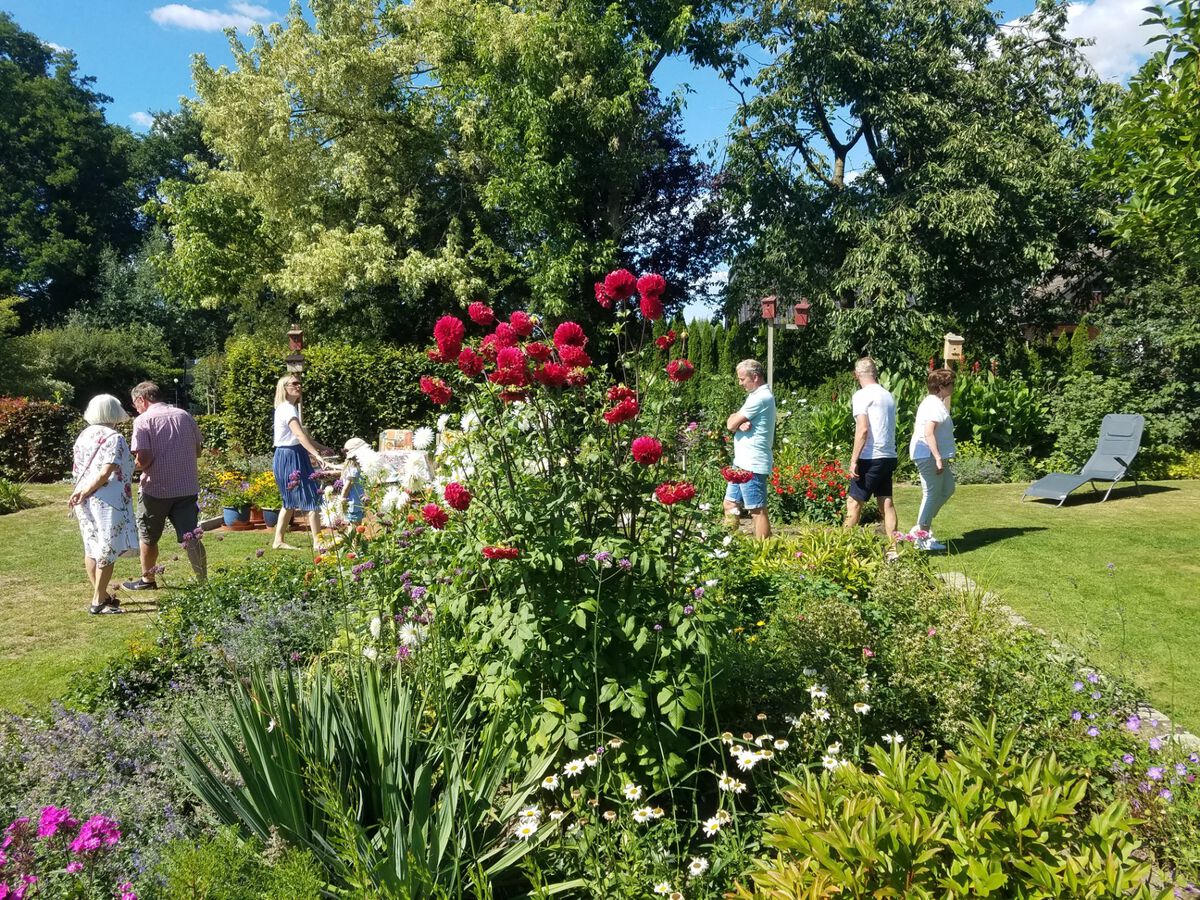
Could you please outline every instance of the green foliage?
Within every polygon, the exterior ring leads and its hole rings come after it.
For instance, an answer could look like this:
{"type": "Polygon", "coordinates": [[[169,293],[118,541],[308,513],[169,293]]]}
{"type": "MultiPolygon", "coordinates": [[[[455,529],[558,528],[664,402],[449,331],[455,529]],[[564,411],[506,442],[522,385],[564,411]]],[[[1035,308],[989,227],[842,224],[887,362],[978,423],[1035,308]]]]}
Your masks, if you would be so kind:
{"type": "Polygon", "coordinates": [[[956,483],[961,484],[1002,483],[1008,480],[1000,459],[988,448],[972,441],[956,444],[956,454],[953,465],[953,471],[956,483]]]}
{"type": "Polygon", "coordinates": [[[738,897],[814,898],[842,892],[912,898],[998,896],[1018,898],[1167,898],[1173,892],[1149,888],[1150,865],[1138,856],[1138,841],[1129,834],[1134,822],[1121,802],[1088,815],[1086,804],[1087,778],[1064,767],[1053,754],[1016,754],[1014,732],[999,737],[994,719],[987,727],[977,722],[958,748],[943,761],[930,754],[915,755],[897,741],[889,751],[877,746],[868,749],[873,773],[847,765],[822,778],[809,774],[783,790],[788,810],[768,817],[765,843],[777,850],[774,857],[758,861],[752,876],[755,892],[740,888],[738,897]]]}
{"type": "Polygon", "coordinates": [[[350,672],[343,686],[319,667],[306,677],[290,669],[256,674],[247,683],[237,682],[228,695],[235,724],[227,725],[206,717],[195,723],[180,752],[194,788],[223,823],[243,827],[266,842],[276,834],[313,855],[337,883],[374,896],[430,897],[491,890],[513,881],[515,866],[537,842],[509,842],[506,832],[539,783],[549,761],[523,758],[514,744],[504,740],[502,723],[477,726],[458,707],[432,704],[408,676],[367,666],[350,672]],[[525,773],[520,783],[508,783],[507,774],[518,767],[525,773]],[[237,773],[237,783],[230,783],[227,772],[237,773]]]}
{"type": "Polygon", "coordinates": [[[1169,255],[1195,265],[1200,263],[1200,232],[1197,228],[1196,198],[1200,193],[1200,157],[1195,137],[1195,110],[1200,107],[1200,5],[1192,0],[1182,0],[1148,6],[1149,22],[1159,29],[1152,41],[1164,43],[1132,79],[1120,102],[1101,114],[1095,142],[1092,182],[1119,198],[1109,228],[1122,243],[1164,248],[1169,255]]]}
{"type": "MultiPolygon", "coordinates": [[[[305,348],[303,417],[306,426],[319,440],[336,446],[356,435],[373,444],[380,429],[419,423],[429,412],[430,405],[419,391],[417,374],[428,361],[419,350],[371,346],[328,344],[305,348]]],[[[270,453],[273,440],[272,424],[275,384],[285,371],[283,350],[245,337],[231,342],[227,351],[222,392],[223,417],[229,441],[252,453],[270,453]]]]}
{"type": "Polygon", "coordinates": [[[136,243],[135,210],[137,196],[129,162],[134,139],[128,130],[106,123],[103,108],[111,99],[93,89],[94,78],[79,77],[73,52],[53,50],[35,35],[20,28],[9,14],[0,12],[0,245],[5,248],[0,268],[0,297],[15,293],[27,298],[26,313],[31,324],[50,324],[89,293],[97,274],[100,249],[109,245],[124,253],[136,243]]]}
{"type": "MultiPolygon", "coordinates": [[[[1068,471],[1077,471],[1087,460],[1095,450],[1104,416],[1111,413],[1142,413],[1133,396],[1134,392],[1128,380],[1123,378],[1108,378],[1093,372],[1084,372],[1063,378],[1056,394],[1051,398],[1050,429],[1056,436],[1055,454],[1068,471]]],[[[1134,465],[1143,466],[1144,462],[1140,455],[1134,465]]],[[[1143,454],[1147,449],[1147,435],[1143,439],[1143,454]]]]}
{"type": "Polygon", "coordinates": [[[1185,451],[1180,453],[1176,459],[1167,466],[1167,477],[1175,479],[1200,479],[1200,451],[1185,451]]]}
{"type": "Polygon", "coordinates": [[[72,318],[64,325],[39,330],[20,339],[22,350],[33,360],[36,368],[56,380],[70,386],[70,400],[82,409],[93,396],[104,393],[115,395],[127,405],[130,388],[144,380],[153,380],[162,386],[169,400],[174,400],[171,390],[172,381],[182,373],[173,360],[162,332],[153,326],[134,321],[110,327],[97,327],[82,319],[72,318]]]}
{"type": "Polygon", "coordinates": [[[833,358],[848,362],[867,349],[892,368],[931,355],[947,317],[977,345],[999,344],[996,324],[1010,315],[1024,285],[1089,242],[1097,197],[1082,190],[1091,108],[1102,106],[1110,92],[1089,71],[1075,42],[1065,37],[1066,3],[1042,4],[1030,14],[1027,28],[1007,29],[984,0],[906,0],[881,6],[856,0],[800,8],[766,2],[747,4],[722,32],[725,54],[717,61],[727,80],[746,92],[727,168],[726,200],[739,253],[731,266],[730,296],[808,296],[814,304],[812,328],[833,358]],[[856,174],[845,169],[851,156],[865,160],[856,174]]]}
{"type": "Polygon", "coordinates": [[[70,471],[74,433],[82,424],[76,412],[65,406],[47,401],[32,401],[21,398],[0,398],[0,476],[17,481],[47,482],[57,480],[70,471]]]}
{"type": "Polygon", "coordinates": [[[244,840],[233,828],[221,828],[212,836],[206,836],[197,841],[179,839],[171,842],[162,850],[163,860],[153,873],[164,885],[153,895],[164,900],[190,900],[201,897],[211,900],[292,900],[296,897],[320,897],[326,885],[322,872],[311,854],[275,842],[265,847],[261,842],[244,840]]]}
{"type": "Polygon", "coordinates": [[[21,510],[31,508],[37,504],[26,494],[21,483],[15,483],[0,476],[0,516],[21,510]]]}

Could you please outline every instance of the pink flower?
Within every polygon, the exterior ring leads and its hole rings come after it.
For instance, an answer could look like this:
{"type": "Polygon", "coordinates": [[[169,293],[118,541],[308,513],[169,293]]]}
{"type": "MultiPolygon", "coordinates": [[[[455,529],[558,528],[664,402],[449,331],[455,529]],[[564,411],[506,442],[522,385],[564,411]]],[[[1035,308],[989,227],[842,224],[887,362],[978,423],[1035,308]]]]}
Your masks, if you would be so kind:
{"type": "Polygon", "coordinates": [[[558,363],[549,362],[535,369],[532,379],[548,388],[561,388],[567,385],[571,370],[566,366],[558,363]]]}
{"type": "Polygon", "coordinates": [[[525,345],[525,351],[528,356],[538,362],[543,363],[550,359],[553,351],[546,344],[539,342],[533,342],[525,345]]]}
{"type": "Polygon", "coordinates": [[[631,272],[624,268],[611,271],[604,279],[604,290],[615,301],[623,301],[632,297],[637,288],[637,280],[631,272]]]}
{"type": "Polygon", "coordinates": [[[66,872],[69,874],[76,874],[83,870],[83,863],[77,860],[73,860],[66,865],[66,872]]]}
{"type": "Polygon", "coordinates": [[[633,457],[640,465],[649,466],[655,464],[660,460],[663,452],[663,447],[660,441],[650,436],[642,436],[637,438],[632,442],[631,451],[633,457]]]}
{"type": "Polygon", "coordinates": [[[60,808],[50,805],[42,809],[37,832],[38,837],[42,838],[51,837],[57,834],[59,830],[72,831],[78,827],[78,822],[72,819],[68,808],[60,808]]]}
{"type": "Polygon", "coordinates": [[[508,347],[514,347],[518,342],[518,337],[514,328],[507,323],[502,322],[497,325],[493,336],[495,345],[498,350],[508,347]]]}
{"type": "Polygon", "coordinates": [[[84,824],[70,847],[72,853],[78,855],[94,853],[104,848],[112,847],[119,842],[121,835],[117,822],[102,815],[91,816],[84,824]]]}
{"type": "Polygon", "coordinates": [[[695,497],[696,491],[694,485],[685,481],[679,482],[666,482],[658,486],[655,490],[656,499],[664,505],[671,505],[689,500],[695,497]]]}
{"type": "Polygon", "coordinates": [[[527,358],[524,352],[518,347],[513,346],[504,348],[498,351],[496,363],[498,368],[505,369],[519,368],[524,369],[527,364],[527,358]]]}
{"type": "Polygon", "coordinates": [[[605,422],[611,425],[616,425],[636,418],[640,411],[637,399],[623,399],[612,408],[606,411],[603,415],[605,422]]]}
{"type": "Polygon", "coordinates": [[[592,363],[591,358],[582,347],[571,345],[567,345],[559,348],[559,354],[563,364],[571,368],[588,368],[592,363]]]}
{"type": "Polygon", "coordinates": [[[428,503],[423,506],[422,511],[422,516],[424,520],[428,525],[436,530],[443,530],[449,521],[449,517],[444,509],[434,503],[428,503]]]}
{"type": "Polygon", "coordinates": [[[439,406],[448,403],[451,398],[452,394],[450,389],[442,379],[428,376],[422,376],[419,382],[421,391],[429,396],[430,400],[439,406]]]}
{"type": "Polygon", "coordinates": [[[596,282],[594,285],[594,293],[597,303],[606,309],[610,309],[613,303],[613,299],[606,290],[603,282],[596,282]]]}
{"type": "Polygon", "coordinates": [[[473,378],[481,374],[485,366],[485,360],[480,356],[471,348],[463,348],[459,354],[458,359],[458,367],[463,374],[473,378]]]}
{"type": "Polygon", "coordinates": [[[452,482],[447,484],[444,490],[444,498],[449,506],[456,511],[465,512],[469,509],[473,496],[469,490],[457,482],[452,482]]]}
{"type": "Polygon", "coordinates": [[[644,318],[650,321],[656,321],[663,318],[665,314],[663,305],[659,296],[643,295],[640,299],[640,309],[644,318]]]}
{"type": "Polygon", "coordinates": [[[871,658],[875,656],[875,654],[871,648],[867,647],[862,647],[862,654],[864,658],[871,658]]]}
{"type": "Polygon", "coordinates": [[[534,325],[530,316],[525,311],[514,311],[511,315],[509,321],[516,334],[523,338],[528,338],[532,333],[534,325]]]}
{"type": "Polygon", "coordinates": [[[465,326],[461,320],[454,316],[447,315],[440,318],[434,326],[434,336],[442,355],[452,361],[458,354],[465,336],[465,326]]]}
{"type": "Polygon", "coordinates": [[[649,296],[652,297],[660,298],[665,291],[666,287],[665,279],[661,275],[653,273],[646,273],[637,279],[636,285],[638,293],[645,297],[649,296]]]}
{"type": "Polygon", "coordinates": [[[556,347],[561,352],[564,347],[571,346],[582,348],[586,346],[588,340],[581,326],[574,322],[568,321],[560,324],[554,332],[553,341],[556,347]]]}

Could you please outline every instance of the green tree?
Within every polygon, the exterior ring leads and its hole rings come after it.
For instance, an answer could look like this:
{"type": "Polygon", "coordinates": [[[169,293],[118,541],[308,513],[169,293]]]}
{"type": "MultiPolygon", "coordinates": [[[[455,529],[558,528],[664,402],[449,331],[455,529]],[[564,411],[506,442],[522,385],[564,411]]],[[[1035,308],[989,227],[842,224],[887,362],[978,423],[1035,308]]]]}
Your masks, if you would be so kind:
{"type": "Polygon", "coordinates": [[[129,165],[136,139],[128,130],[106,123],[102,106],[111,99],[93,90],[94,78],[78,76],[75,58],[69,51],[55,52],[32,33],[22,30],[10,16],[0,11],[0,295],[13,294],[26,298],[22,319],[26,327],[49,323],[77,304],[97,274],[100,249],[110,246],[123,253],[139,240],[135,211],[137,196],[129,165]]]}
{"type": "Polygon", "coordinates": [[[847,360],[865,349],[892,359],[921,356],[948,321],[980,346],[1000,336],[1027,283],[1092,241],[1095,199],[1082,189],[1090,109],[1104,104],[1108,90],[1088,74],[1075,42],[1065,37],[1066,4],[1043,0],[1022,28],[1003,28],[986,0],[812,0],[782,5],[755,0],[730,24],[730,41],[757,50],[729,51],[719,61],[730,83],[745,93],[725,175],[726,193],[738,250],[731,271],[731,297],[767,293],[810,297],[814,304],[813,327],[825,335],[833,355],[847,360]],[[766,64],[752,71],[749,60],[766,52],[766,64]]]}
{"type": "Polygon", "coordinates": [[[1161,50],[1152,56],[1130,82],[1128,91],[1120,102],[1101,115],[1095,145],[1093,182],[1116,192],[1120,199],[1111,223],[1111,231],[1122,242],[1165,248],[1170,254],[1195,266],[1200,263],[1200,152],[1197,117],[1200,106],[1200,2],[1181,0],[1177,3],[1150,7],[1150,21],[1163,29],[1153,40],[1165,42],[1161,50]]]}
{"type": "Polygon", "coordinates": [[[681,227],[678,209],[695,209],[711,187],[703,169],[678,138],[676,105],[659,100],[649,80],[660,59],[684,45],[692,8],[676,1],[602,7],[580,0],[524,4],[435,0],[381,6],[371,0],[329,0],[313,4],[311,23],[297,6],[283,25],[255,31],[249,47],[234,39],[235,68],[215,70],[201,58],[193,71],[200,100],[193,109],[219,162],[197,165],[193,183],[166,181],[158,211],[171,230],[172,250],[163,267],[172,293],[209,306],[238,301],[253,309],[268,301],[297,309],[323,332],[354,319],[380,334],[404,338],[425,330],[433,310],[477,297],[498,295],[554,313],[580,301],[597,274],[620,262],[663,268],[669,283],[694,277],[718,250],[716,219],[695,214],[681,227]]]}

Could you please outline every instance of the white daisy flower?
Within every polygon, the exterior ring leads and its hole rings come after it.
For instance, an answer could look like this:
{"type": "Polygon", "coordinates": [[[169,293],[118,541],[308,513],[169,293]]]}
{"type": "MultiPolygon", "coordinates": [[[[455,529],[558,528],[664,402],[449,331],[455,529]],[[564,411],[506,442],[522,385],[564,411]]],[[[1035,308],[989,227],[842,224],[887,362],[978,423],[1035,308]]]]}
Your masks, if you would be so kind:
{"type": "Polygon", "coordinates": [[[731,745],[733,741],[734,737],[731,732],[726,731],[721,734],[720,738],[721,742],[727,744],[731,745]]]}
{"type": "Polygon", "coordinates": [[[555,774],[550,774],[542,780],[541,785],[544,790],[554,790],[558,788],[560,783],[558,776],[555,774]]]}
{"type": "Polygon", "coordinates": [[[822,764],[825,769],[831,771],[835,770],[840,765],[839,761],[836,757],[829,755],[825,755],[822,759],[822,764]]]}
{"type": "Polygon", "coordinates": [[[520,823],[516,828],[515,833],[518,839],[522,840],[526,840],[536,834],[539,826],[537,820],[527,820],[520,823]]]}
{"type": "Polygon", "coordinates": [[[524,819],[538,819],[542,816],[540,810],[536,807],[530,807],[523,808],[518,814],[519,818],[524,819]]]}
{"type": "Polygon", "coordinates": [[[732,823],[732,815],[726,810],[722,809],[717,812],[715,817],[721,825],[726,825],[732,823]]]}
{"type": "Polygon", "coordinates": [[[704,582],[704,587],[715,587],[719,583],[717,579],[709,579],[704,582]]]}
{"type": "Polygon", "coordinates": [[[760,760],[768,761],[774,758],[774,751],[765,748],[758,751],[757,755],[760,760]]]}
{"type": "Polygon", "coordinates": [[[813,684],[808,689],[811,699],[823,699],[827,698],[827,687],[822,684],[813,684]]]}
{"type": "Polygon", "coordinates": [[[617,819],[618,815],[614,810],[606,810],[603,814],[603,819],[607,822],[612,822],[617,819]]]}
{"type": "Polygon", "coordinates": [[[752,770],[759,760],[757,753],[746,751],[741,751],[736,756],[736,760],[739,770],[744,771],[752,770]]]}
{"type": "Polygon", "coordinates": [[[707,512],[711,510],[711,503],[701,503],[698,508],[702,512],[707,512]]]}
{"type": "Polygon", "coordinates": [[[856,702],[853,707],[855,713],[861,715],[867,714],[871,708],[869,704],[864,702],[856,702]]]}
{"type": "Polygon", "coordinates": [[[563,772],[568,777],[572,777],[583,772],[585,768],[584,761],[579,759],[572,760],[565,764],[563,772]]]}
{"type": "Polygon", "coordinates": [[[436,427],[438,432],[443,432],[445,430],[450,418],[450,414],[442,414],[437,418],[436,427]]]}
{"type": "Polygon", "coordinates": [[[599,762],[599,756],[595,752],[585,757],[583,761],[588,767],[595,767],[599,762]]]}
{"type": "Polygon", "coordinates": [[[653,889],[655,894],[668,895],[672,892],[672,888],[669,882],[664,881],[656,884],[653,889]]]}
{"type": "Polygon", "coordinates": [[[460,424],[461,430],[465,433],[469,432],[480,424],[480,420],[474,411],[469,411],[461,417],[460,424]]]}
{"type": "Polygon", "coordinates": [[[858,686],[860,691],[865,694],[869,694],[871,686],[869,680],[864,678],[858,682],[858,686]]]}
{"type": "Polygon", "coordinates": [[[652,819],[652,811],[650,807],[639,807],[632,812],[632,817],[635,822],[639,824],[643,824],[652,819]]]}
{"type": "Polygon", "coordinates": [[[625,799],[633,801],[639,800],[642,795],[642,788],[635,784],[629,783],[624,786],[623,793],[625,799]]]}
{"type": "Polygon", "coordinates": [[[734,784],[736,784],[736,780],[731,776],[727,774],[722,774],[718,781],[718,786],[720,790],[729,791],[733,789],[734,784]]]}
{"type": "Polygon", "coordinates": [[[623,740],[618,737],[613,737],[608,742],[608,747],[611,749],[616,749],[620,748],[623,744],[623,740]]]}
{"type": "Polygon", "coordinates": [[[701,857],[696,857],[691,860],[688,868],[689,874],[693,877],[697,877],[705,873],[709,867],[708,859],[701,857]]]}
{"type": "Polygon", "coordinates": [[[412,648],[417,647],[425,640],[425,632],[422,627],[410,622],[401,626],[397,633],[397,639],[401,645],[412,648]]]}
{"type": "Polygon", "coordinates": [[[715,815],[705,820],[702,824],[702,829],[706,837],[711,837],[718,833],[723,824],[715,815]]]}
{"type": "Polygon", "coordinates": [[[790,745],[787,740],[781,738],[774,741],[774,749],[779,752],[786,751],[790,745]]]}
{"type": "Polygon", "coordinates": [[[660,807],[653,807],[650,811],[651,819],[660,819],[665,815],[664,810],[660,807]]]}
{"type": "Polygon", "coordinates": [[[672,891],[667,900],[684,900],[684,896],[682,892],[678,891],[672,891]]]}
{"type": "Polygon", "coordinates": [[[812,715],[817,719],[823,721],[829,721],[831,714],[827,709],[821,708],[817,708],[812,710],[812,715]]]}
{"type": "Polygon", "coordinates": [[[550,820],[553,822],[558,822],[562,820],[566,815],[564,811],[560,810],[552,810],[549,815],[550,820]]]}
{"type": "Polygon", "coordinates": [[[839,742],[834,742],[827,746],[827,752],[832,755],[840,753],[842,746],[839,742]]]}

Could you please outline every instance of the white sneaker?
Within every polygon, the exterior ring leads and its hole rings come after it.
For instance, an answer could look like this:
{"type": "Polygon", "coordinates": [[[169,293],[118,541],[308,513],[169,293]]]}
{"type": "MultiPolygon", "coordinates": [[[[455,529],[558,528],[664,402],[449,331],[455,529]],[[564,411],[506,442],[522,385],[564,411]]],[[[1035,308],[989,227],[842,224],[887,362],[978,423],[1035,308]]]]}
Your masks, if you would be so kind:
{"type": "Polygon", "coordinates": [[[925,540],[923,548],[928,551],[945,551],[947,548],[945,544],[934,539],[931,537],[925,540]]]}

